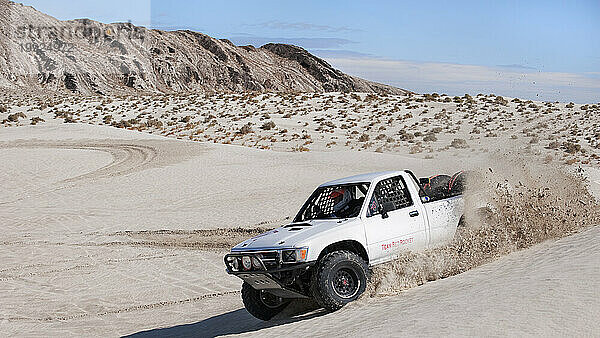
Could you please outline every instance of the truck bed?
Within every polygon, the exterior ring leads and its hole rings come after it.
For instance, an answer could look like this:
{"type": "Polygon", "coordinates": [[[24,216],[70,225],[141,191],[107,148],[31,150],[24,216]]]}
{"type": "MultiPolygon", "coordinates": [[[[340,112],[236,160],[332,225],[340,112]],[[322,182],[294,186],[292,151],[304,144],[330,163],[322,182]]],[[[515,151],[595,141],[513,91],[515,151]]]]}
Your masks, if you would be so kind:
{"type": "Polygon", "coordinates": [[[434,242],[437,246],[449,243],[453,239],[459,222],[461,217],[464,213],[464,200],[462,195],[442,199],[428,202],[423,204],[426,212],[426,216],[428,220],[430,233],[429,240],[431,246],[434,242]]]}

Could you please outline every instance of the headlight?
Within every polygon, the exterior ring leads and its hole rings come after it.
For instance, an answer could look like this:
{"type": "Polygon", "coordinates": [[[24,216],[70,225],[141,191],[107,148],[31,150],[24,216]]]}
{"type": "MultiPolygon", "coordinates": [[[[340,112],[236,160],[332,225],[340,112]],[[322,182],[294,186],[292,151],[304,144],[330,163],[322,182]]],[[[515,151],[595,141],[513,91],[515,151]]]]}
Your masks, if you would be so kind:
{"type": "Polygon", "coordinates": [[[246,270],[250,270],[252,266],[251,258],[248,256],[243,256],[242,259],[242,265],[245,271],[246,270]]]}
{"type": "Polygon", "coordinates": [[[252,257],[252,266],[256,269],[262,269],[262,265],[260,261],[257,257],[252,257]]]}
{"type": "Polygon", "coordinates": [[[299,249],[283,250],[282,253],[282,261],[285,263],[291,263],[302,262],[306,261],[307,257],[308,248],[297,248],[299,249]]]}
{"type": "Polygon", "coordinates": [[[239,258],[230,256],[226,258],[226,264],[230,270],[235,271],[239,271],[239,264],[238,259],[239,258]]]}

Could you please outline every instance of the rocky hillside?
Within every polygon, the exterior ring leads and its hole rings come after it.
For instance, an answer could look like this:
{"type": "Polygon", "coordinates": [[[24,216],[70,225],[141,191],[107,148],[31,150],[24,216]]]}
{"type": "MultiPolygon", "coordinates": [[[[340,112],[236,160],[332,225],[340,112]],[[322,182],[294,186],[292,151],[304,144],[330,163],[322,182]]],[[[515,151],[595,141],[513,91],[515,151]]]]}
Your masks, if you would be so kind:
{"type": "Polygon", "coordinates": [[[86,19],[61,21],[40,12],[31,7],[4,0],[0,0],[0,87],[17,89],[22,88],[89,94],[123,94],[135,92],[147,92],[230,91],[235,92],[246,91],[347,92],[351,91],[396,94],[406,94],[405,90],[352,77],[335,69],[325,61],[316,57],[300,47],[280,44],[268,44],[259,48],[251,46],[236,46],[228,40],[220,40],[200,33],[189,31],[167,31],[153,30],[124,23],[105,24],[86,19]]]}

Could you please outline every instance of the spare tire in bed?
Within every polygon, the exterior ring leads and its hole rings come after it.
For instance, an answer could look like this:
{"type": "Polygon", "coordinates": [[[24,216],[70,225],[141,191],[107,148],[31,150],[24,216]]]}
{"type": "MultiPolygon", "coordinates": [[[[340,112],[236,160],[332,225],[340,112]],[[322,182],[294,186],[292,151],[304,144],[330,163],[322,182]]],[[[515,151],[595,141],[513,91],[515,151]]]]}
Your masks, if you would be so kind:
{"type": "Polygon", "coordinates": [[[452,178],[451,176],[447,175],[436,175],[426,178],[421,178],[420,182],[422,185],[423,189],[431,201],[439,200],[448,197],[449,193],[449,184],[452,178]]]}

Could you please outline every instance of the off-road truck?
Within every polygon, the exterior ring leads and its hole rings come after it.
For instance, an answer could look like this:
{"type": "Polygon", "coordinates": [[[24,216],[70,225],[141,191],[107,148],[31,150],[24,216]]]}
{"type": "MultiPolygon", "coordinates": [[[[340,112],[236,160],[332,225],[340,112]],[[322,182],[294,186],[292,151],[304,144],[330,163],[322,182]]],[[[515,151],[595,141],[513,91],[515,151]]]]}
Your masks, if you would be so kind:
{"type": "Polygon", "coordinates": [[[464,178],[462,172],[452,176],[440,175],[419,179],[411,172],[406,170],[366,174],[340,179],[325,183],[318,187],[304,204],[291,223],[249,239],[235,246],[224,258],[227,272],[242,279],[242,300],[249,313],[262,320],[269,320],[296,298],[312,298],[325,309],[333,311],[358,298],[365,290],[370,267],[392,260],[403,250],[418,251],[452,242],[463,213],[464,205],[462,197],[464,178]]]}

